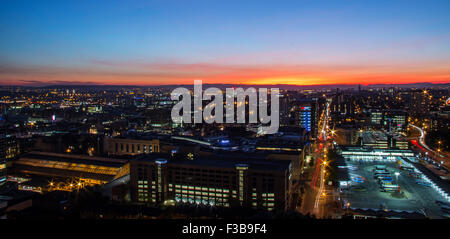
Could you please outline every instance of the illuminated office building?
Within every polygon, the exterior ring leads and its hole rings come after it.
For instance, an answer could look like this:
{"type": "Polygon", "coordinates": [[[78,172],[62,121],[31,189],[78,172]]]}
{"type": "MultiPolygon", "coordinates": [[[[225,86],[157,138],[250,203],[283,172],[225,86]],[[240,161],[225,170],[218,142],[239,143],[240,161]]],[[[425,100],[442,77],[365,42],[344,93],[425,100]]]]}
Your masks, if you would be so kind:
{"type": "Polygon", "coordinates": [[[276,209],[281,210],[287,210],[288,204],[291,178],[290,174],[291,166],[290,162],[274,160],[239,162],[232,159],[226,160],[205,157],[201,158],[193,156],[193,160],[170,159],[168,155],[164,157],[150,155],[145,158],[130,161],[130,188],[131,200],[137,203],[150,204],[159,204],[167,201],[223,207],[242,206],[270,210],[276,209]]]}
{"type": "Polygon", "coordinates": [[[406,111],[402,110],[371,110],[370,114],[370,118],[371,124],[380,128],[384,128],[389,131],[405,131],[408,125],[408,114],[406,111]]]}
{"type": "Polygon", "coordinates": [[[316,119],[318,118],[317,111],[318,104],[316,100],[302,100],[304,101],[300,101],[297,103],[296,112],[296,119],[297,125],[301,126],[301,127],[305,128],[306,131],[310,133],[310,134],[313,139],[316,135],[317,128],[316,125],[318,120],[316,119]]]}

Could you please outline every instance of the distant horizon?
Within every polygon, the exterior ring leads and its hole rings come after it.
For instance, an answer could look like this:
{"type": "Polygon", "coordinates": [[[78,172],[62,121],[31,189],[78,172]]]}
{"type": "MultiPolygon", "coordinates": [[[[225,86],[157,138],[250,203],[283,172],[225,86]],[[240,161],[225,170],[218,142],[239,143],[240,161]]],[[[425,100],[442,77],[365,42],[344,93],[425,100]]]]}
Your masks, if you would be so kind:
{"type": "MultiPolygon", "coordinates": [[[[450,86],[450,82],[443,83],[421,82],[416,83],[403,83],[381,84],[327,84],[305,85],[283,84],[230,84],[226,83],[222,84],[206,83],[202,85],[207,86],[246,86],[250,87],[254,86],[271,87],[296,88],[304,88],[308,87],[315,88],[323,88],[342,87],[346,88],[362,86],[360,87],[376,87],[403,86],[416,87],[439,86],[450,86]]],[[[96,83],[84,84],[75,83],[73,84],[56,84],[34,85],[12,85],[0,84],[0,87],[13,87],[36,88],[59,87],[87,87],[91,86],[98,87],[170,87],[189,86],[193,86],[193,84],[171,84],[143,85],[139,85],[125,84],[121,85],[96,83]]]]}

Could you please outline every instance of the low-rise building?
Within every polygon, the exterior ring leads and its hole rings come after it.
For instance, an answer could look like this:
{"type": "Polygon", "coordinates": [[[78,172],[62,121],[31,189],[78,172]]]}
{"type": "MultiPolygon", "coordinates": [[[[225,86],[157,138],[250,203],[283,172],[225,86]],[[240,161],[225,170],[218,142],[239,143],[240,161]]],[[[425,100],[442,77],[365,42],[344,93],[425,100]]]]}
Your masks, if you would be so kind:
{"type": "Polygon", "coordinates": [[[135,155],[142,154],[155,153],[160,152],[160,143],[159,139],[139,139],[120,137],[105,137],[104,142],[104,150],[106,154],[111,155],[135,155]]]}

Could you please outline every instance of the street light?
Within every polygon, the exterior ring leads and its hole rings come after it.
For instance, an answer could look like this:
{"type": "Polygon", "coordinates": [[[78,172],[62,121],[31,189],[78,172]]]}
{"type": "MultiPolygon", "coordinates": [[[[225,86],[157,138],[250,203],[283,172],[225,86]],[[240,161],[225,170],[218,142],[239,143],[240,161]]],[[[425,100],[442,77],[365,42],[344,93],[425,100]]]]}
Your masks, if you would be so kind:
{"type": "Polygon", "coordinates": [[[396,180],[398,180],[398,176],[401,174],[398,172],[393,173],[395,174],[396,178],[396,180]]]}

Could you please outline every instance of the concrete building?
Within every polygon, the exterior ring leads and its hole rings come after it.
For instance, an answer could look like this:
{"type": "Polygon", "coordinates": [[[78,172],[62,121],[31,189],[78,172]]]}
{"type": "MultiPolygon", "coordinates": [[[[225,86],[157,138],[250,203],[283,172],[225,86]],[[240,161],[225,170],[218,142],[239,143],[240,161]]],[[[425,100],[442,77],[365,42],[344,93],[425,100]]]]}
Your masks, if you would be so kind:
{"type": "Polygon", "coordinates": [[[136,139],[132,138],[112,137],[105,137],[104,142],[104,152],[109,155],[135,155],[142,154],[155,153],[160,152],[160,143],[159,139],[136,139]]]}
{"type": "Polygon", "coordinates": [[[130,188],[131,200],[137,203],[158,204],[170,201],[180,203],[186,203],[225,207],[241,206],[271,210],[287,210],[289,205],[291,170],[291,163],[287,161],[270,160],[260,161],[240,161],[233,158],[202,157],[194,156],[190,159],[175,159],[167,155],[153,154],[130,162],[130,188]]]}
{"type": "Polygon", "coordinates": [[[12,169],[13,173],[20,175],[43,176],[53,178],[77,178],[87,184],[92,185],[98,185],[106,183],[122,175],[128,161],[123,159],[118,159],[77,155],[41,152],[31,152],[22,156],[14,162],[12,169]]]}
{"type": "Polygon", "coordinates": [[[360,140],[361,146],[365,146],[380,149],[391,149],[395,148],[399,149],[403,149],[405,150],[409,148],[409,144],[407,138],[401,135],[397,134],[392,134],[382,131],[364,131],[359,133],[360,140]]]}
{"type": "Polygon", "coordinates": [[[317,100],[301,100],[294,103],[295,107],[294,109],[295,121],[295,125],[297,125],[303,127],[306,131],[310,133],[310,138],[315,138],[317,135],[318,111],[318,104],[317,100]]]}

